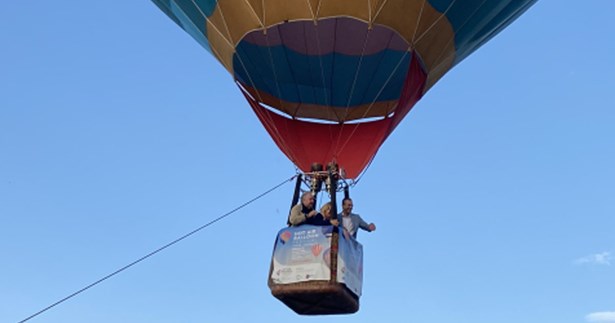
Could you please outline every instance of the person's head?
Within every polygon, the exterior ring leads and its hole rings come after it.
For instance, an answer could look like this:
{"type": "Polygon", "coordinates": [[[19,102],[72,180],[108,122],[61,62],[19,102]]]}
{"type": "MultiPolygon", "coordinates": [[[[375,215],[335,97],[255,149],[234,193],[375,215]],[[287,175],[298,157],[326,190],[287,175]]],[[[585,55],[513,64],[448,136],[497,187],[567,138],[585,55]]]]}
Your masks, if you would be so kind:
{"type": "Polygon", "coordinates": [[[301,200],[302,205],[308,208],[313,208],[315,200],[313,194],[310,192],[306,192],[302,195],[301,200]]]}
{"type": "Polygon", "coordinates": [[[346,215],[350,214],[353,208],[353,203],[352,199],[348,198],[344,198],[342,202],[342,208],[343,214],[347,214],[346,215]]]}
{"type": "Polygon", "coordinates": [[[326,203],[321,207],[320,212],[323,216],[326,219],[330,219],[332,214],[332,206],[331,202],[327,202],[329,203],[326,203]]]}

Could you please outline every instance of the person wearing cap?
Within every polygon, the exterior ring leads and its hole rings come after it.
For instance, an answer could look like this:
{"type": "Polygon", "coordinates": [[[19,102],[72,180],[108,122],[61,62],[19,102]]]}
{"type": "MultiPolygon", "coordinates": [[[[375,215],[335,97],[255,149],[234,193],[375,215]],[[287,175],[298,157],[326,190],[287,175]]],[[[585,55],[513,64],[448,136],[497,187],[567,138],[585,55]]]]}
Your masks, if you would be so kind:
{"type": "Polygon", "coordinates": [[[305,192],[301,197],[301,202],[296,205],[292,207],[289,217],[289,224],[293,226],[297,226],[304,223],[309,219],[317,215],[317,211],[313,209],[315,200],[313,194],[310,192],[305,192]]]}

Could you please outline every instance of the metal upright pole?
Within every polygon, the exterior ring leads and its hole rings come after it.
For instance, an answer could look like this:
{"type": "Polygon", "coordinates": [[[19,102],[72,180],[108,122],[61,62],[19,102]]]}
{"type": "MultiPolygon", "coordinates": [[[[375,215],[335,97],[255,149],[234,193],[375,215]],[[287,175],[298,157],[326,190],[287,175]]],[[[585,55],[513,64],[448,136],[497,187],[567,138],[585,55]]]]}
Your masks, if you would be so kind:
{"type": "MultiPolygon", "coordinates": [[[[295,188],[291,204],[289,211],[298,203],[299,199],[301,183],[302,183],[302,174],[299,174],[297,177],[295,188]]],[[[290,215],[287,219],[287,225],[289,226],[291,225],[290,220],[290,215]]]]}
{"type": "MultiPolygon", "coordinates": [[[[339,243],[340,238],[339,235],[340,231],[338,227],[333,227],[332,239],[331,240],[330,265],[331,263],[330,272],[330,281],[333,283],[337,283],[337,274],[339,243]]],[[[331,219],[337,220],[337,200],[336,196],[337,190],[337,175],[333,169],[329,169],[328,175],[329,185],[329,191],[331,198],[331,213],[332,211],[331,219]]],[[[341,219],[339,219],[340,224],[341,226],[341,219]]]]}
{"type": "Polygon", "coordinates": [[[336,196],[338,180],[339,176],[339,169],[338,165],[334,162],[330,162],[327,166],[328,176],[329,188],[329,192],[331,197],[332,209],[332,219],[337,219],[337,200],[336,196]]]}
{"type": "Polygon", "coordinates": [[[329,178],[330,184],[329,191],[331,198],[332,209],[331,210],[332,214],[331,218],[333,219],[337,219],[337,200],[336,196],[337,188],[337,180],[336,175],[331,172],[329,172],[329,178]]]}
{"type": "Polygon", "coordinates": [[[294,193],[291,205],[290,209],[291,208],[298,203],[300,193],[300,189],[302,181],[302,174],[299,174],[297,177],[294,193]]]}

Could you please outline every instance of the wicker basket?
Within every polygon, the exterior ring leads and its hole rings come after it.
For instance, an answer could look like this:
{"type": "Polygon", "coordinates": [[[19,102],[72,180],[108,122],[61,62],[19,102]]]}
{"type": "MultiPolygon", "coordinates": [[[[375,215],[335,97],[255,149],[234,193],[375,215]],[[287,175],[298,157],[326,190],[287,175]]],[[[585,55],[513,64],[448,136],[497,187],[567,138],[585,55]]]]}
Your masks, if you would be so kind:
{"type": "Polygon", "coordinates": [[[307,315],[348,314],[357,312],[359,308],[359,298],[342,283],[337,283],[338,234],[334,232],[331,242],[331,281],[326,281],[320,280],[286,284],[276,284],[272,281],[271,276],[273,268],[273,261],[270,268],[268,284],[274,297],[278,299],[298,314],[307,315]]]}

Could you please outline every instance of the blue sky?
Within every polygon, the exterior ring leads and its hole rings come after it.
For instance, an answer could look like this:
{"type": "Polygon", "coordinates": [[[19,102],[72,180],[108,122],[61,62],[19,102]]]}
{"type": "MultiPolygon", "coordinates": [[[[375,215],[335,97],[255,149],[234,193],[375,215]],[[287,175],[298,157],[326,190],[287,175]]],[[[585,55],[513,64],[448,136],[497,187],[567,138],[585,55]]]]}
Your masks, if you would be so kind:
{"type": "MultiPolygon", "coordinates": [[[[364,294],[358,314],[332,317],[299,317],[269,295],[266,279],[275,233],[283,226],[292,193],[291,183],[228,218],[32,320],[36,322],[332,322],[372,322],[376,320],[421,323],[615,322],[615,123],[614,2],[605,0],[583,2],[540,1],[515,23],[447,74],[419,103],[385,143],[367,173],[352,192],[356,212],[379,226],[377,232],[359,234],[365,250],[364,294]]],[[[226,72],[207,52],[148,1],[112,4],[71,1],[60,2],[7,2],[0,12],[0,225],[0,322],[16,322],[218,216],[293,175],[296,170],[272,142],[226,72]]]]}

